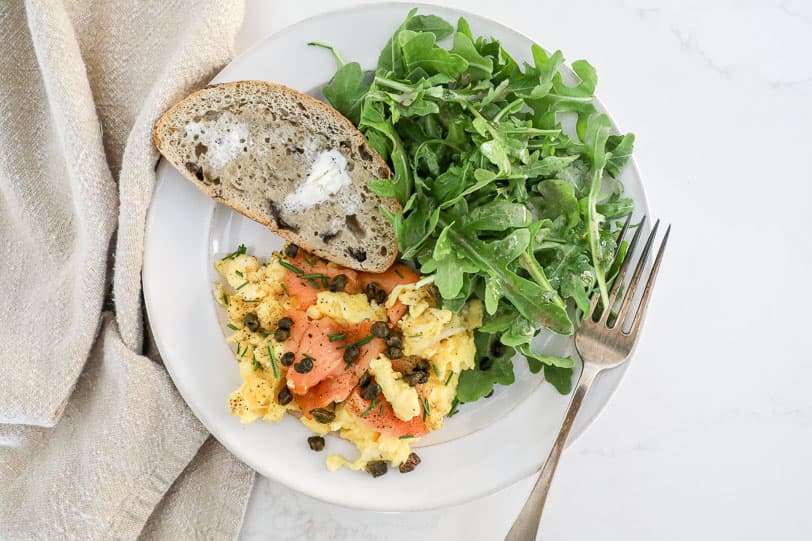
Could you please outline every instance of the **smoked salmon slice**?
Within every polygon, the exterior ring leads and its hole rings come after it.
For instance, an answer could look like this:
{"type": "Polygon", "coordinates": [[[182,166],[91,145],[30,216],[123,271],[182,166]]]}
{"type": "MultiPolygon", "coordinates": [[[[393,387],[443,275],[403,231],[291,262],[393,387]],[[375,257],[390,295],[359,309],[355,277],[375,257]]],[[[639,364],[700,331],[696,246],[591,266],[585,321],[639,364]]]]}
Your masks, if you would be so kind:
{"type": "Polygon", "coordinates": [[[392,407],[386,400],[383,394],[379,394],[374,405],[360,396],[360,388],[356,387],[345,402],[347,411],[357,416],[369,428],[386,435],[399,437],[404,436],[412,436],[416,437],[424,435],[430,431],[423,421],[423,404],[420,405],[420,413],[407,422],[396,417],[392,407]]]}
{"type": "Polygon", "coordinates": [[[338,349],[348,343],[346,338],[330,341],[330,335],[340,335],[343,331],[341,326],[327,316],[317,320],[307,319],[307,325],[295,354],[295,360],[287,372],[287,385],[292,393],[301,395],[335,373],[344,366],[343,355],[343,349],[338,349]],[[312,364],[312,368],[303,373],[296,366],[307,358],[312,364]]]}
{"type": "MultiPolygon", "coordinates": [[[[358,359],[351,365],[341,370],[336,374],[321,382],[303,395],[296,397],[296,401],[306,416],[310,417],[309,413],[312,409],[325,407],[333,402],[343,402],[359,382],[364,373],[368,370],[370,362],[384,352],[386,348],[384,341],[376,338],[366,344],[359,346],[360,352],[358,359]]],[[[370,334],[371,322],[361,323],[351,336],[348,331],[348,340],[353,341],[360,339],[370,334]]]]}
{"type": "Polygon", "coordinates": [[[294,302],[298,302],[298,308],[303,310],[315,303],[319,292],[328,290],[330,280],[339,275],[343,275],[347,278],[342,291],[353,294],[360,291],[357,272],[350,269],[329,265],[323,260],[311,254],[305,254],[301,249],[296,257],[284,259],[283,267],[287,270],[284,280],[285,287],[294,302]]]}

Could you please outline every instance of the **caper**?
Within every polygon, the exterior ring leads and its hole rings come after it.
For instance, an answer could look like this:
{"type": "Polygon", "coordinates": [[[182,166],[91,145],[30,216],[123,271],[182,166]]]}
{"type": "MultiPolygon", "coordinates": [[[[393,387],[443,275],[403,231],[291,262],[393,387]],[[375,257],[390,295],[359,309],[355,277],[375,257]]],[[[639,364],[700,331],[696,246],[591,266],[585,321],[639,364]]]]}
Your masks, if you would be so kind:
{"type": "Polygon", "coordinates": [[[360,354],[360,348],[356,345],[351,345],[344,350],[343,358],[346,364],[351,364],[356,361],[360,354]]]}
{"type": "Polygon", "coordinates": [[[294,322],[293,321],[290,317],[283,317],[278,321],[277,326],[279,329],[283,329],[288,330],[292,327],[294,322]]]}
{"type": "Polygon", "coordinates": [[[286,405],[292,401],[293,399],[292,395],[289,389],[285,386],[279,391],[277,398],[277,402],[282,406],[286,405]]]}
{"type": "Polygon", "coordinates": [[[317,408],[310,410],[310,413],[317,422],[324,424],[329,424],[335,420],[335,413],[329,410],[322,408],[317,408]]]}
{"type": "Polygon", "coordinates": [[[321,436],[312,436],[307,438],[308,444],[311,450],[318,452],[323,450],[325,445],[325,439],[321,436]]]}
{"type": "Polygon", "coordinates": [[[260,325],[259,320],[256,314],[251,312],[247,312],[244,316],[243,322],[246,328],[253,332],[255,332],[259,329],[260,325]]]}
{"type": "Polygon", "coordinates": [[[428,381],[429,377],[427,373],[422,371],[416,371],[405,375],[403,379],[408,385],[413,386],[420,384],[424,384],[428,381]]]}
{"type": "Polygon", "coordinates": [[[374,400],[381,392],[381,388],[379,384],[375,383],[369,383],[368,385],[362,388],[360,395],[364,400],[370,401],[374,400]]]}
{"type": "Polygon", "coordinates": [[[387,346],[402,347],[402,335],[391,332],[384,340],[387,346]]]}
{"type": "Polygon", "coordinates": [[[498,358],[503,356],[505,352],[505,348],[499,339],[495,339],[491,344],[490,352],[492,356],[498,358]]]}
{"type": "Polygon", "coordinates": [[[290,329],[279,328],[275,331],[274,335],[274,339],[279,342],[282,342],[286,340],[290,337],[290,329]]]}
{"type": "Polygon", "coordinates": [[[389,329],[385,321],[376,321],[371,327],[370,331],[373,336],[380,338],[385,338],[389,333],[389,329]]]}
{"type": "Polygon", "coordinates": [[[281,364],[284,366],[291,366],[293,363],[295,359],[295,354],[292,352],[288,351],[283,354],[281,358],[281,364]]]}
{"type": "Polygon", "coordinates": [[[428,361],[425,359],[421,359],[414,365],[414,370],[428,373],[430,369],[430,365],[428,361]]]}
{"type": "Polygon", "coordinates": [[[296,372],[301,374],[305,374],[309,372],[313,369],[313,361],[309,358],[306,357],[301,360],[293,365],[296,372]]]}
{"type": "Polygon", "coordinates": [[[420,457],[415,453],[411,452],[408,457],[404,462],[400,464],[399,469],[400,473],[408,473],[414,470],[421,461],[420,457]]]}
{"type": "Polygon", "coordinates": [[[491,368],[493,361],[491,357],[482,357],[479,362],[479,366],[480,370],[485,371],[489,370],[491,368]]]}
{"type": "Polygon", "coordinates": [[[365,293],[367,297],[370,301],[374,301],[379,304],[383,304],[386,300],[387,294],[380,286],[377,282],[370,282],[365,288],[365,293]]]}
{"type": "Polygon", "coordinates": [[[387,356],[391,359],[397,359],[402,357],[403,355],[403,351],[401,347],[394,346],[390,346],[387,351],[387,356]]]}
{"type": "Polygon", "coordinates": [[[299,247],[295,244],[288,244],[285,248],[284,252],[287,257],[294,258],[298,255],[299,247]]]}
{"type": "Polygon", "coordinates": [[[385,461],[381,460],[376,460],[367,462],[365,469],[368,473],[374,477],[378,477],[383,475],[387,472],[388,468],[385,461]]]}
{"type": "Polygon", "coordinates": [[[371,376],[369,372],[365,372],[360,379],[358,385],[362,388],[366,387],[371,381],[371,376]]]}
{"type": "Polygon", "coordinates": [[[344,274],[338,274],[331,279],[328,286],[328,290],[332,292],[338,292],[344,290],[347,282],[347,276],[344,274]]]}

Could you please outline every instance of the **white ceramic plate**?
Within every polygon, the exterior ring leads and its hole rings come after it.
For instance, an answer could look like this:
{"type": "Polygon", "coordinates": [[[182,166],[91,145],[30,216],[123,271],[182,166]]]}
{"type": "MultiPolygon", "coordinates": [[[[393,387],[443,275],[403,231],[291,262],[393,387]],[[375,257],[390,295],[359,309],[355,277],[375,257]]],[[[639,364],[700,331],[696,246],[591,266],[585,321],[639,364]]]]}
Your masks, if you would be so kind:
{"type": "MultiPolygon", "coordinates": [[[[459,414],[448,420],[444,428],[421,441],[421,466],[406,476],[394,471],[376,480],[361,472],[341,471],[329,474],[324,465],[325,453],[316,454],[307,448],[308,429],[290,416],[278,424],[261,423],[244,426],[226,410],[227,396],[241,384],[232,350],[225,343],[224,313],[213,300],[214,261],[243,242],[250,253],[264,257],[283,246],[280,237],[206,197],[163,160],[158,171],[158,182],[147,220],[143,286],[150,324],[166,366],[183,398],[212,434],[235,455],[262,474],[313,497],[341,505],[383,511],[420,510],[455,504],[493,492],[535,472],[550,448],[569,398],[542,384],[540,375],[530,375],[523,360],[516,362],[517,384],[497,390],[492,398],[461,407],[459,414]]],[[[366,69],[373,69],[380,49],[414,3],[358,7],[317,16],[287,28],[242,54],[224,69],[212,82],[254,79],[273,81],[316,95],[336,70],[333,59],[325,50],[305,45],[314,39],[335,45],[345,58],[358,61],[366,69]]],[[[518,61],[530,61],[530,39],[498,23],[475,15],[435,6],[421,6],[421,13],[434,13],[454,23],[463,14],[476,34],[495,36],[518,61]]],[[[606,404],[622,378],[625,367],[600,377],[585,401],[570,441],[579,435],[606,404]]],[[[637,215],[648,211],[638,168],[632,162],[622,177],[628,194],[637,201],[637,215]]],[[[561,354],[575,354],[569,338],[545,335],[533,347],[561,354]]],[[[355,455],[353,446],[335,437],[328,440],[327,451],[355,455]]]]}

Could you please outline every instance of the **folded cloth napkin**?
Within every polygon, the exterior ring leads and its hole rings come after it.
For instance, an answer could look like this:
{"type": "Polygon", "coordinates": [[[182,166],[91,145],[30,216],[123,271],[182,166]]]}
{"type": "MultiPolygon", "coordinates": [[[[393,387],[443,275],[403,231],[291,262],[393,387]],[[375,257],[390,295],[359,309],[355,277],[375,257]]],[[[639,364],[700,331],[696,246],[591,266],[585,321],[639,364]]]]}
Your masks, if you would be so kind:
{"type": "Polygon", "coordinates": [[[179,397],[157,356],[147,356],[140,279],[145,219],[154,184],[158,156],[150,137],[155,120],[173,103],[204,84],[229,60],[243,13],[242,1],[196,0],[104,0],[9,0],[0,2],[0,279],[4,292],[0,320],[0,539],[230,539],[238,534],[254,474],[211,438],[179,397]],[[112,286],[112,301],[104,297],[112,286]]]}

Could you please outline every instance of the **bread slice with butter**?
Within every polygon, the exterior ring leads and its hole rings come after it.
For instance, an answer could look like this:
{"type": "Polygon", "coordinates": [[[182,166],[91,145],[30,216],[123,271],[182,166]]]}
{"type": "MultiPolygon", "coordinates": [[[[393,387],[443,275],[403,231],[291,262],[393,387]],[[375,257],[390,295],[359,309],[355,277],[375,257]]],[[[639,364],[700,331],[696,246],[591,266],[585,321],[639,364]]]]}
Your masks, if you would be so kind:
{"type": "Polygon", "coordinates": [[[322,257],[356,270],[380,272],[388,268],[398,255],[394,227],[380,212],[381,205],[396,213],[400,208],[396,200],[379,196],[371,191],[368,184],[375,179],[392,177],[388,165],[367,143],[362,134],[344,117],[329,106],[307,95],[281,85],[260,81],[241,81],[212,85],[194,93],[171,108],[159,119],[154,130],[154,142],[163,156],[206,194],[274,231],[286,239],[322,257]]]}

